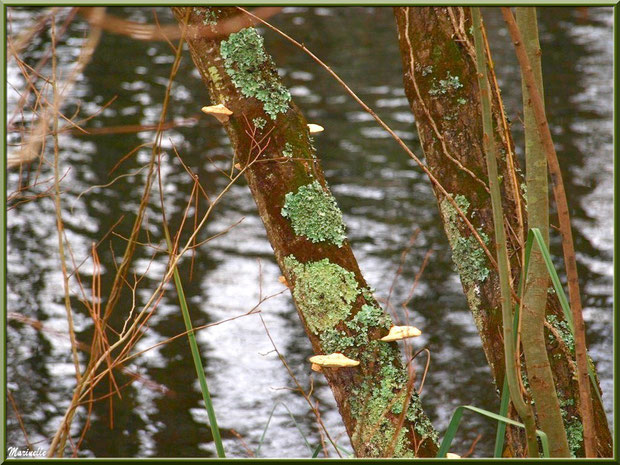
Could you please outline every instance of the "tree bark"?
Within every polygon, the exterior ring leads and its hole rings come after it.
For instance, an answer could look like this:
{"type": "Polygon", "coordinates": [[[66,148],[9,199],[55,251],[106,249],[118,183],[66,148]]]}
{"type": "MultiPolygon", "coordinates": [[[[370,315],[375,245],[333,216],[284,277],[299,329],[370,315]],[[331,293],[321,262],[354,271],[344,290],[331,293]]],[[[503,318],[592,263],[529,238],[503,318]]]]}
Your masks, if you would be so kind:
{"type": "Polygon", "coordinates": [[[239,13],[235,8],[174,7],[173,11],[182,28],[186,21],[194,26],[186,39],[194,62],[208,88],[213,104],[222,104],[232,111],[230,118],[223,123],[234,150],[237,169],[243,170],[279,265],[289,286],[301,320],[316,354],[339,352],[361,362],[359,366],[348,368],[322,368],[332,390],[356,455],[360,457],[382,457],[392,451],[395,457],[434,457],[437,452],[437,435],[422,409],[418,395],[406,396],[408,376],[397,344],[378,341],[390,329],[391,320],[378,305],[364,279],[344,233],[341,214],[328,188],[304,118],[278,77],[275,65],[263,48],[262,39],[252,27],[223,37],[213,38],[199,32],[206,27],[216,31],[219,22],[239,13]],[[403,428],[398,430],[399,421],[404,418],[403,428]]]}
{"type": "MultiPolygon", "coordinates": [[[[570,452],[545,342],[544,325],[549,277],[540,248],[535,243],[532,248],[523,296],[522,317],[522,332],[523,348],[530,387],[537,409],[539,425],[549,438],[551,457],[570,457],[570,452]]],[[[549,211],[547,173],[547,163],[534,116],[527,86],[522,82],[523,106],[525,133],[526,181],[527,189],[527,215],[529,227],[539,229],[548,247],[549,243],[549,211]]],[[[535,7],[517,7],[517,21],[522,32],[525,45],[536,79],[536,83],[542,97],[543,86],[537,23],[535,7]]]]}
{"type": "MultiPolygon", "coordinates": [[[[420,140],[430,171],[467,211],[467,216],[478,231],[494,243],[491,200],[489,195],[482,139],[481,110],[475,66],[475,54],[469,29],[472,23],[468,9],[439,7],[394,7],[404,71],[405,90],[414,114],[420,140]]],[[[505,372],[499,276],[462,222],[437,188],[433,186],[444,226],[467,300],[482,341],[482,345],[497,386],[502,386],[505,372]]],[[[583,456],[583,430],[577,407],[579,403],[579,389],[575,378],[574,345],[556,297],[550,293],[547,298],[545,339],[571,450],[576,456],[583,456]]],[[[498,164],[506,228],[509,233],[509,252],[514,290],[521,271],[521,257],[526,220],[522,214],[521,177],[512,156],[513,151],[510,131],[505,131],[495,81],[491,79],[496,143],[501,154],[498,164]]],[[[597,397],[593,395],[598,457],[611,457],[612,441],[603,407],[597,397]]],[[[519,432],[509,426],[507,455],[524,456],[523,438],[519,432]]]]}

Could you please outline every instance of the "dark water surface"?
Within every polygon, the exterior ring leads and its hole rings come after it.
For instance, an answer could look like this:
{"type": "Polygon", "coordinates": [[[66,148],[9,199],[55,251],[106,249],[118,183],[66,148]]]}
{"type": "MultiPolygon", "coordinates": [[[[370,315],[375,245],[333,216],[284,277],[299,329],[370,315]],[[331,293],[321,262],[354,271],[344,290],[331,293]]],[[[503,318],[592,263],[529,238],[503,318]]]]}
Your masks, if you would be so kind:
{"type": "MultiPolygon", "coordinates": [[[[453,266],[428,180],[398,147],[325,72],[304,55],[271,32],[264,32],[267,47],[294,99],[309,120],[327,128],[315,141],[328,181],[344,213],[350,240],[368,282],[386,299],[404,250],[415,230],[420,231],[393,289],[391,303],[400,311],[429,248],[434,250],[408,308],[410,321],[424,332],[413,344],[431,350],[431,364],[422,395],[423,404],[437,429],[443,433],[455,406],[469,404],[496,411],[499,403],[475,328],[453,266]]],[[[612,8],[591,8],[585,22],[574,8],[541,8],[540,13],[547,109],[561,162],[573,217],[590,350],[600,376],[608,416],[612,413],[613,194],[612,99],[612,8]]],[[[69,403],[75,381],[68,340],[53,202],[48,196],[8,210],[8,310],[41,321],[46,332],[10,319],[7,330],[8,387],[18,408],[31,443],[46,449],[69,403]]],[[[264,457],[310,457],[300,430],[314,448],[320,438],[314,418],[278,358],[257,315],[251,315],[201,331],[198,338],[228,456],[245,458],[249,453],[232,428],[255,453],[271,412],[275,408],[259,454],[264,457]]],[[[96,402],[79,456],[114,457],[215,456],[215,452],[186,338],[181,338],[141,355],[126,366],[143,377],[122,390],[122,399],[115,398],[112,430],[109,401],[96,402]]],[[[91,247],[124,215],[114,232],[98,248],[102,266],[101,283],[106,297],[131,227],[143,188],[150,151],[146,146],[110,176],[113,166],[134,147],[153,141],[154,132],[89,136],[63,134],[60,138],[64,222],[77,263],[89,255],[91,247]],[[103,187],[120,174],[126,175],[108,187],[103,187]]],[[[391,8],[324,8],[288,7],[272,21],[316,52],[419,154],[414,122],[402,86],[402,70],[391,8]]],[[[195,326],[246,313],[257,304],[261,287],[264,296],[280,292],[279,272],[254,203],[244,182],[238,184],[221,200],[199,241],[244,220],[230,231],[197,249],[190,281],[190,258],[183,259],[180,269],[195,326]]],[[[80,101],[82,113],[93,113],[116,95],[116,100],[88,124],[90,128],[157,123],[174,55],[165,42],[142,42],[106,32],[64,110],[71,115],[80,101]]],[[[166,214],[173,231],[179,226],[193,184],[172,151],[173,144],[209,194],[214,196],[227,184],[219,169],[230,170],[230,147],[221,127],[203,114],[197,122],[165,132],[162,167],[166,214]]],[[[273,340],[304,387],[308,388],[311,374],[306,359],[312,352],[287,291],[260,306],[273,340]]],[[[498,75],[520,154],[522,142],[519,75],[512,48],[497,9],[484,9],[498,75]]],[[[173,88],[169,118],[181,119],[196,115],[209,98],[186,53],[173,88]]],[[[140,351],[185,330],[173,287],[163,297],[136,349],[140,351]]],[[[147,301],[163,273],[167,258],[148,247],[139,247],[132,272],[144,276],[135,294],[137,309],[147,301]]],[[[491,455],[495,426],[485,419],[466,417],[453,450],[464,454],[478,434],[482,434],[474,455],[491,455]]],[[[313,376],[315,394],[328,429],[344,448],[350,447],[329,389],[320,376],[313,376]]],[[[83,19],[74,21],[58,47],[60,70],[68,74],[88,27],[83,19]]],[[[75,281],[71,288],[78,340],[88,343],[94,330],[75,281]]],[[[147,210],[149,238],[140,237],[162,247],[161,208],[156,189],[147,210]]],[[[13,60],[8,66],[8,110],[12,112],[24,83],[13,60]]],[[[151,9],[107,8],[109,13],[137,21],[154,22],[151,9]]],[[[8,407],[8,445],[25,446],[24,437],[12,408],[8,407]]],[[[46,32],[26,51],[25,61],[34,65],[50,46],[46,32]]],[[[131,292],[126,292],[110,323],[119,330],[131,308],[131,292]]],[[[30,23],[37,10],[10,9],[13,31],[30,23]]],[[[93,265],[88,259],[80,270],[89,299],[93,265]]],[[[77,439],[87,416],[82,408],[72,426],[77,439]]],[[[7,173],[9,194],[18,187],[18,172],[7,173]]],[[[174,22],[168,9],[156,8],[160,22],[174,22]]],[[[98,397],[110,391],[106,380],[95,393],[98,397]]],[[[556,257],[562,256],[557,232],[553,244],[556,257]]],[[[50,184],[34,188],[29,193],[43,192],[50,184]]],[[[45,164],[41,180],[53,173],[45,164]]],[[[118,374],[119,385],[130,378],[118,374]]],[[[48,146],[47,160],[54,158],[48,146]]]]}

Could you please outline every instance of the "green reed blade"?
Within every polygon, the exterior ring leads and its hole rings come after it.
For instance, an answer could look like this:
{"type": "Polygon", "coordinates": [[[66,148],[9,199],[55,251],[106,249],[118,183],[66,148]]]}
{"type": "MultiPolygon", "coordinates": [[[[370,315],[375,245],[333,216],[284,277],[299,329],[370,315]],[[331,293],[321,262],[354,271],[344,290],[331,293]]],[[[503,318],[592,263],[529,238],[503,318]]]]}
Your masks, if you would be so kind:
{"type": "Polygon", "coordinates": [[[210,396],[199,350],[195,336],[179,273],[175,266],[174,273],[174,280],[187,333],[192,356],[202,392],[204,404],[207,411],[210,426],[218,457],[225,458],[225,453],[217,421],[213,404],[210,396]]]}
{"type": "Polygon", "coordinates": [[[312,459],[316,457],[314,454],[318,454],[317,450],[320,451],[321,447],[320,443],[315,449],[310,444],[298,423],[296,421],[291,411],[286,405],[281,402],[277,402],[274,406],[271,411],[264,429],[260,439],[259,444],[254,455],[258,457],[268,429],[271,421],[275,412],[276,408],[280,405],[286,409],[290,417],[299,433],[304,441],[305,444],[313,454],[312,459]]]}
{"type": "MultiPolygon", "coordinates": [[[[456,408],[440,446],[437,456],[437,458],[445,458],[458,429],[464,410],[468,410],[498,421],[505,424],[510,424],[517,427],[525,429],[525,426],[521,423],[504,416],[482,409],[468,405],[464,405],[456,408]]],[[[540,440],[542,445],[544,458],[549,458],[549,447],[547,435],[542,431],[536,429],[536,433],[540,440]]]]}

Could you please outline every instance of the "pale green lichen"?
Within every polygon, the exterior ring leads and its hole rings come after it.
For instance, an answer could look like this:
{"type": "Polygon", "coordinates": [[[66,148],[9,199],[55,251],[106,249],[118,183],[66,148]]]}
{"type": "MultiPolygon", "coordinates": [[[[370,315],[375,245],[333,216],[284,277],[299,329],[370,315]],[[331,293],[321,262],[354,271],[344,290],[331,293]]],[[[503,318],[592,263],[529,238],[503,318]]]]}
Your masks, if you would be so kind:
{"type": "Polygon", "coordinates": [[[558,395],[561,412],[565,428],[567,434],[567,438],[572,457],[576,458],[583,443],[583,425],[578,417],[570,415],[569,410],[574,409],[575,401],[573,398],[566,398],[561,390],[558,390],[558,395]]]}
{"type": "MultiPolygon", "coordinates": [[[[307,131],[307,143],[313,158],[316,158],[316,149],[314,145],[314,139],[307,131]]],[[[300,134],[300,138],[302,135],[303,134],[300,134]]]]}
{"type": "MultiPolygon", "coordinates": [[[[564,343],[568,348],[573,356],[575,352],[575,343],[573,334],[567,322],[563,320],[562,321],[558,320],[557,316],[553,315],[548,315],[546,319],[556,330],[562,339],[564,343]]],[[[549,336],[550,341],[555,341],[555,335],[551,332],[549,332],[549,336]]]]}
{"type": "Polygon", "coordinates": [[[367,288],[362,288],[362,294],[364,298],[365,298],[367,302],[371,302],[375,300],[374,295],[375,289],[370,287],[365,287],[367,288]]]}
{"type": "Polygon", "coordinates": [[[521,183],[520,186],[523,199],[526,210],[527,210],[527,184],[525,183],[521,183]]]}
{"type": "Polygon", "coordinates": [[[220,11],[218,8],[217,12],[213,9],[209,9],[194,7],[194,13],[201,17],[202,17],[202,21],[204,25],[211,26],[215,26],[217,23],[217,15],[220,11]]]}
{"type": "MultiPolygon", "coordinates": [[[[370,328],[382,328],[389,329],[391,326],[391,320],[389,316],[385,314],[381,308],[372,305],[364,304],[352,319],[346,323],[347,326],[355,331],[359,335],[365,336],[370,328]]],[[[362,289],[362,293],[364,293],[366,289],[362,289]]]]}
{"type": "Polygon", "coordinates": [[[219,73],[217,67],[213,66],[210,66],[207,70],[209,74],[211,80],[214,86],[217,90],[221,90],[223,89],[222,78],[219,73]]]}
{"type": "Polygon", "coordinates": [[[569,448],[573,457],[577,457],[577,455],[582,447],[583,441],[583,424],[578,418],[574,418],[565,424],[566,431],[569,448]]]}
{"type": "Polygon", "coordinates": [[[320,335],[321,347],[325,353],[330,353],[339,352],[348,355],[348,349],[355,345],[355,338],[347,335],[344,331],[340,331],[334,328],[328,328],[320,335]]]}
{"type": "MultiPolygon", "coordinates": [[[[362,293],[372,299],[371,289],[367,288],[360,289],[352,273],[326,259],[302,264],[291,255],[284,259],[285,266],[295,278],[293,292],[297,304],[310,330],[319,336],[322,350],[326,352],[339,351],[361,362],[358,372],[361,379],[352,386],[348,400],[351,414],[356,421],[352,439],[367,457],[384,457],[394,442],[393,457],[414,458],[415,452],[409,438],[410,426],[405,426],[398,431],[394,416],[403,413],[408,375],[402,364],[400,350],[396,344],[382,342],[376,338],[382,333],[386,333],[392,324],[390,317],[375,305],[364,304],[355,315],[346,321],[346,331],[336,328],[338,324],[346,320],[358,295],[362,293]]],[[[405,416],[414,426],[419,439],[428,439],[437,443],[437,433],[422,410],[418,394],[413,392],[405,416]]]]}
{"type": "Polygon", "coordinates": [[[480,289],[477,283],[476,285],[470,286],[467,291],[466,294],[467,301],[472,312],[473,317],[477,328],[482,333],[484,329],[484,321],[483,316],[480,312],[480,307],[481,303],[480,296],[480,289]]]}
{"type": "Polygon", "coordinates": [[[456,112],[451,112],[447,113],[441,118],[445,121],[453,121],[458,119],[458,113],[456,112]]]}
{"type": "Polygon", "coordinates": [[[445,79],[440,79],[438,82],[434,80],[431,89],[427,92],[432,96],[444,95],[450,92],[457,90],[463,86],[458,76],[452,76],[448,70],[445,79]]]}
{"type": "Polygon", "coordinates": [[[342,214],[333,196],[324,190],[318,180],[313,183],[300,187],[296,193],[288,192],[285,197],[285,202],[281,212],[282,216],[289,219],[296,234],[306,237],[314,243],[327,241],[341,247],[346,237],[342,214]]]}
{"type": "Polygon", "coordinates": [[[264,118],[260,117],[257,117],[252,120],[254,125],[257,129],[262,130],[265,126],[267,122],[264,118]]]}
{"type": "Polygon", "coordinates": [[[414,391],[407,411],[406,418],[415,423],[415,431],[422,437],[429,437],[434,443],[438,444],[438,435],[432,424],[424,412],[423,413],[421,402],[418,393],[414,391]]]}
{"type": "MultiPolygon", "coordinates": [[[[445,226],[449,242],[452,249],[452,258],[457,268],[463,284],[467,287],[485,281],[491,272],[487,266],[487,256],[474,236],[464,237],[460,232],[458,226],[460,218],[456,210],[447,198],[441,202],[441,210],[444,216],[445,226]]],[[[453,198],[461,211],[466,214],[470,206],[469,202],[464,196],[459,194],[453,198]]],[[[478,234],[487,245],[490,238],[482,231],[478,230],[478,234]]]]}
{"type": "Polygon", "coordinates": [[[284,151],[283,149],[282,154],[284,157],[291,158],[293,157],[293,149],[292,145],[288,142],[286,142],[284,146],[284,151]]]}
{"type": "Polygon", "coordinates": [[[290,255],[284,259],[285,266],[289,269],[295,278],[293,295],[309,329],[316,334],[320,333],[334,327],[351,313],[352,306],[360,292],[354,273],[350,272],[338,265],[331,262],[327,259],[304,264],[297,261],[294,256],[290,255]]]}
{"type": "Polygon", "coordinates": [[[235,86],[240,89],[242,94],[247,97],[253,97],[262,102],[264,111],[275,121],[279,113],[284,113],[288,111],[291,98],[290,92],[281,83],[274,64],[264,48],[264,41],[254,28],[246,28],[230,35],[227,40],[221,41],[220,50],[226,70],[235,86]]]}

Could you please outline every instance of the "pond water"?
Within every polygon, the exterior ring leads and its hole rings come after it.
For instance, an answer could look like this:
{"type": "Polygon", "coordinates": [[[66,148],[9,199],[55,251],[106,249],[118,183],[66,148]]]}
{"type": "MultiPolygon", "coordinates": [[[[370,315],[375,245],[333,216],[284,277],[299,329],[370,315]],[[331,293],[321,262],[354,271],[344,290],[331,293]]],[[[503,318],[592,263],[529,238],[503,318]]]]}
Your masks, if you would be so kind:
{"type": "MultiPolygon", "coordinates": [[[[430,349],[431,363],[422,394],[424,408],[441,434],[456,407],[468,403],[497,412],[499,401],[451,258],[428,179],[384,132],[315,62],[271,32],[262,31],[285,84],[308,119],[327,128],[315,141],[330,186],[343,211],[351,244],[367,280],[385,300],[393,284],[391,302],[397,309],[405,300],[428,251],[433,251],[408,307],[410,321],[424,332],[413,345],[430,349]],[[401,255],[415,232],[419,231],[398,277],[401,255]]],[[[613,98],[613,8],[589,8],[587,18],[574,8],[539,8],[547,109],[572,210],[590,352],[597,366],[609,420],[612,414],[613,194],[612,102],[613,98]]],[[[70,401],[75,381],[67,332],[53,198],[46,196],[24,203],[10,202],[7,217],[7,310],[42,322],[44,331],[10,318],[7,329],[8,387],[32,445],[46,449],[70,401]]],[[[250,451],[264,457],[308,457],[320,438],[316,421],[275,352],[257,314],[204,329],[197,335],[228,456],[247,457],[250,451]]],[[[186,337],[145,352],[126,366],[141,377],[122,389],[122,397],[95,403],[79,457],[205,457],[216,456],[186,337]]],[[[76,264],[88,257],[91,249],[114,225],[114,232],[99,244],[102,296],[107,296],[142,194],[150,148],[144,147],[110,174],[120,159],[138,145],[153,142],[153,131],[83,135],[73,132],[59,136],[63,217],[76,264]]],[[[287,7],[271,21],[307,45],[337,72],[417,153],[421,153],[413,119],[403,90],[401,65],[392,10],[384,7],[287,7]]],[[[199,241],[240,223],[225,234],[197,248],[193,260],[182,260],[180,269],[194,325],[211,323],[249,312],[261,297],[283,291],[270,245],[246,184],[234,184],[214,211],[199,241]]],[[[84,126],[92,128],[157,124],[174,55],[166,42],[144,42],[105,32],[95,53],[66,102],[65,114],[72,115],[79,101],[82,114],[93,114],[113,97],[117,98],[84,126]]],[[[193,184],[172,150],[173,144],[211,197],[228,183],[220,171],[230,169],[230,148],[222,128],[198,111],[209,99],[186,52],[173,88],[168,119],[198,118],[164,133],[162,167],[166,217],[173,231],[180,224],[193,184]]],[[[274,341],[304,389],[314,380],[314,392],[329,433],[346,449],[351,449],[329,388],[320,376],[312,375],[306,360],[312,351],[287,291],[263,303],[259,308],[274,341]]],[[[498,75],[520,155],[522,143],[519,75],[514,53],[497,9],[487,8],[484,13],[498,75]]],[[[142,350],[185,331],[176,295],[171,286],[160,302],[136,350],[142,350]]],[[[145,303],[159,280],[168,259],[147,246],[138,248],[131,273],[144,276],[135,293],[136,307],[145,303]]],[[[474,456],[492,455],[495,424],[482,418],[466,417],[452,449],[464,454],[480,433],[474,456]]],[[[78,16],[58,44],[59,70],[69,73],[89,26],[78,16]]],[[[141,22],[174,22],[168,9],[108,8],[107,13],[141,22]]],[[[75,281],[70,284],[78,339],[88,344],[94,331],[75,281]]],[[[140,238],[162,247],[161,208],[156,188],[147,209],[147,235],[140,238]]],[[[12,113],[25,84],[13,60],[8,64],[8,114],[12,113]]],[[[35,39],[22,58],[35,65],[50,47],[48,32],[35,39]]],[[[30,24],[40,10],[10,8],[9,32],[30,24]]],[[[8,445],[25,446],[25,439],[12,406],[8,406],[8,445]]],[[[119,330],[131,308],[132,294],[127,290],[110,323],[119,330]]],[[[94,265],[88,259],[79,270],[89,299],[94,265]]],[[[73,437],[77,440],[86,420],[86,409],[81,409],[73,424],[73,437]]],[[[19,172],[7,172],[9,195],[19,187],[19,172]]],[[[553,254],[561,257],[558,234],[553,234],[553,254]]],[[[41,167],[40,181],[53,174],[47,163],[41,167]]],[[[51,184],[40,184],[25,194],[43,193],[51,184]]],[[[95,392],[99,397],[110,391],[106,381],[95,392]]],[[[416,366],[420,376],[425,364],[422,356],[416,366]]],[[[53,160],[50,138],[45,157],[53,160]]],[[[119,373],[119,383],[130,379],[119,373]]]]}

